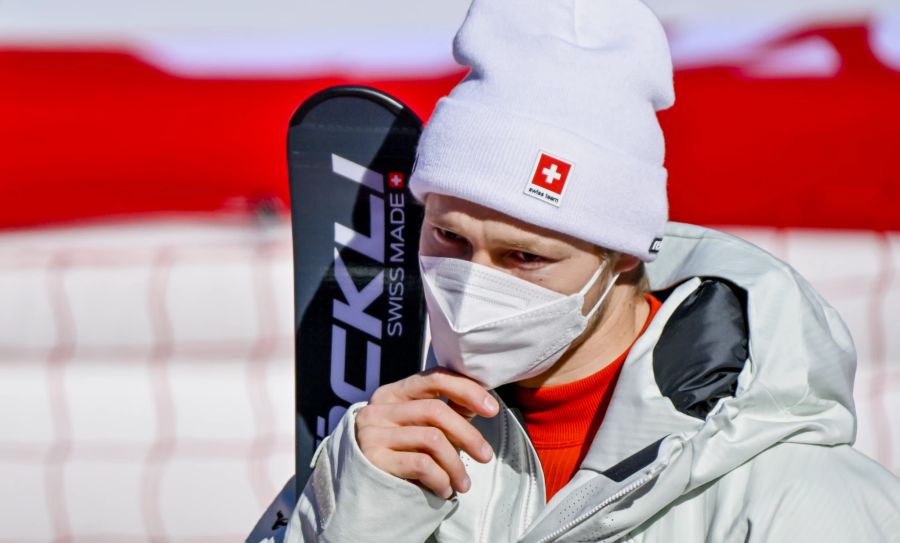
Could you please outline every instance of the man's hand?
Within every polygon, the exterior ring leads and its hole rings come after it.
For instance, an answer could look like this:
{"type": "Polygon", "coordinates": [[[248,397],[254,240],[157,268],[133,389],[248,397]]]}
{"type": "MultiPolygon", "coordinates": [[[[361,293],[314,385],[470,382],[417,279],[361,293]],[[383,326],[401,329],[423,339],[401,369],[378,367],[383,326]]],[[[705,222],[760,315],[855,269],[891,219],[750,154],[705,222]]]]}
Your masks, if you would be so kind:
{"type": "Polygon", "coordinates": [[[472,485],[457,451],[462,450],[481,463],[489,462],[493,454],[490,446],[477,429],[467,420],[476,414],[485,417],[495,416],[500,408],[497,402],[477,381],[441,368],[435,368],[377,388],[367,405],[358,411],[356,418],[356,437],[361,450],[368,460],[387,473],[422,484],[444,499],[450,498],[453,491],[466,492],[472,485]],[[449,398],[450,404],[441,401],[441,397],[449,398]]]}

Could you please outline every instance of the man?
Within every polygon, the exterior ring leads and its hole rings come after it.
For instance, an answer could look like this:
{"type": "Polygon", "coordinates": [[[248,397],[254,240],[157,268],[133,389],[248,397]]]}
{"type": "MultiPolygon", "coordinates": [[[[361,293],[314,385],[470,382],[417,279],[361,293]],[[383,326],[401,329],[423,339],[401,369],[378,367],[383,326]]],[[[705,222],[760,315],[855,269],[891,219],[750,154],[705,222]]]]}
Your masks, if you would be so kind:
{"type": "Polygon", "coordinates": [[[664,34],[654,15],[637,0],[475,0],[454,42],[455,57],[472,72],[439,104],[421,140],[410,188],[427,207],[419,250],[435,359],[439,367],[377,389],[370,401],[354,405],[314,456],[314,470],[289,525],[287,541],[369,542],[730,541],[900,541],[900,484],[894,476],[850,447],[855,429],[852,394],[855,354],[849,334],[836,312],[789,266],[742,240],[698,226],[667,222],[663,139],[655,113],[673,103],[671,63],[664,34]]]}

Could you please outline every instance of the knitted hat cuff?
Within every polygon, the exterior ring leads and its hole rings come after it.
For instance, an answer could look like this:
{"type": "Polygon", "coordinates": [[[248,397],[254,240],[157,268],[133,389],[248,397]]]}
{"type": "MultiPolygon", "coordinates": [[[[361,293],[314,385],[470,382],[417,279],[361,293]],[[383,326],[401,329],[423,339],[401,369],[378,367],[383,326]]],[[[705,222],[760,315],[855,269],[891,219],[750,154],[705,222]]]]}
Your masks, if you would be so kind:
{"type": "Polygon", "coordinates": [[[665,168],[647,164],[561,128],[500,110],[445,97],[439,101],[419,143],[417,162],[410,181],[410,188],[417,199],[423,201],[429,192],[457,197],[487,207],[529,223],[578,238],[605,248],[633,255],[648,263],[656,258],[668,211],[665,168]],[[542,152],[572,165],[557,203],[549,203],[527,193],[542,152]]]}

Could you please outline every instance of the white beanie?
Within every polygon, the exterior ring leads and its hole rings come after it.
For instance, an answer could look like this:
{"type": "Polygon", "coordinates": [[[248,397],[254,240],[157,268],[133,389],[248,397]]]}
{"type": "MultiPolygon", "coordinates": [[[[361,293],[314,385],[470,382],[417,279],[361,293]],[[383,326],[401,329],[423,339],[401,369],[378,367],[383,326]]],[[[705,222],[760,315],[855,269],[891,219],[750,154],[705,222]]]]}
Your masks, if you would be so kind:
{"type": "Polygon", "coordinates": [[[419,201],[432,192],[458,197],[534,224],[649,261],[656,259],[668,213],[663,136],[655,114],[674,102],[671,59],[665,34],[656,16],[640,0],[474,0],[454,41],[454,58],[471,69],[467,77],[439,102],[421,138],[409,187],[419,201]]]}

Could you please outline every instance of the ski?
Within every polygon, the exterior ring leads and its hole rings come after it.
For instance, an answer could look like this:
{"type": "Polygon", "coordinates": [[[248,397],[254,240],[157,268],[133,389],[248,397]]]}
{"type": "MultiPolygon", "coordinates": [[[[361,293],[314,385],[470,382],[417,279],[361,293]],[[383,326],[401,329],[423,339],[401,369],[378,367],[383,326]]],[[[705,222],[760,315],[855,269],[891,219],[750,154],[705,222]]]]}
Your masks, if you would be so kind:
{"type": "Polygon", "coordinates": [[[333,430],[350,404],[367,399],[377,387],[415,373],[423,367],[425,311],[417,261],[419,233],[424,211],[407,188],[423,123],[408,107],[384,93],[368,87],[343,86],[326,89],[305,100],[289,123],[287,152],[290,184],[294,277],[296,424],[296,474],[293,488],[288,484],[257,525],[247,543],[281,542],[289,516],[310,474],[310,463],[317,445],[333,430]]]}

